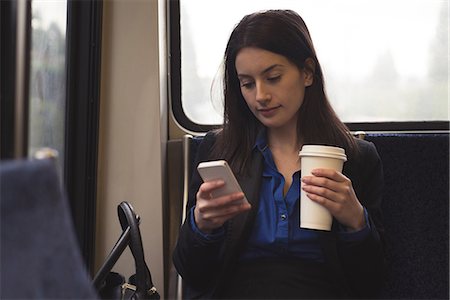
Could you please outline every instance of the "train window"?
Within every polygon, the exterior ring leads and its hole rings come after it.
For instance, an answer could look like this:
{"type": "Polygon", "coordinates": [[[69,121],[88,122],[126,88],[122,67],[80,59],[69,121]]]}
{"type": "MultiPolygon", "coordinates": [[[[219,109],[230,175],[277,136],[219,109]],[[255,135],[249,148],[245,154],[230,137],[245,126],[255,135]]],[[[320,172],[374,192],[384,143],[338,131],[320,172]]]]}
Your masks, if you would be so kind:
{"type": "MultiPolygon", "coordinates": [[[[324,70],[328,94],[333,106],[343,121],[347,123],[402,122],[409,123],[426,121],[448,123],[449,118],[447,97],[448,93],[448,1],[436,0],[363,1],[351,0],[334,1],[252,0],[226,0],[219,1],[197,0],[168,1],[171,6],[171,18],[179,17],[179,44],[173,39],[178,37],[171,31],[172,51],[174,46],[179,46],[181,72],[178,86],[172,79],[172,86],[181,90],[178,94],[172,88],[172,100],[175,116],[182,125],[191,129],[201,130],[221,122],[222,114],[219,82],[218,77],[227,40],[234,26],[245,14],[264,9],[287,8],[297,11],[308,24],[319,59],[324,70]],[[177,16],[173,6],[180,10],[177,16]]],[[[172,76],[177,77],[172,67],[172,76]]]]}
{"type": "Polygon", "coordinates": [[[57,162],[62,180],[69,201],[76,233],[83,257],[91,271],[94,266],[96,187],[100,86],[101,41],[103,6],[103,2],[96,0],[73,1],[69,0],[50,1],[46,0],[32,0],[28,1],[2,0],[1,5],[1,31],[2,35],[1,78],[2,94],[0,98],[1,114],[0,123],[1,135],[0,159],[15,159],[34,155],[36,149],[43,147],[53,148],[59,152],[57,162]]]}
{"type": "Polygon", "coordinates": [[[29,130],[28,151],[31,156],[38,148],[49,147],[58,151],[60,159],[57,159],[62,175],[63,173],[65,134],[66,84],[66,27],[67,1],[44,1],[32,0],[31,5],[31,40],[29,94],[29,130]]]}

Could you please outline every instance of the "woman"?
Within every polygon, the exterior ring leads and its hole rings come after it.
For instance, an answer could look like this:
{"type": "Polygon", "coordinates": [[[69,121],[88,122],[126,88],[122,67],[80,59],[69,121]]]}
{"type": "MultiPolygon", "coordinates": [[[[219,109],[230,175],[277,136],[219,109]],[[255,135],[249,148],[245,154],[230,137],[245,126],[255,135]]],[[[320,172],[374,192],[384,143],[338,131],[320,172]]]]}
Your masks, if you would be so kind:
{"type": "Polygon", "coordinates": [[[337,118],[326,97],[322,72],[306,25],[298,14],[289,10],[270,10],[245,16],[232,32],[225,51],[224,90],[224,122],[221,129],[207,134],[198,149],[196,162],[224,159],[229,162],[249,202],[243,202],[243,193],[236,193],[217,198],[211,198],[211,192],[223,185],[220,180],[203,183],[195,170],[190,187],[187,218],[182,227],[173,258],[175,266],[183,278],[187,298],[274,298],[279,299],[320,298],[365,298],[375,296],[383,279],[384,259],[381,239],[382,229],[380,207],[383,180],[380,159],[373,144],[353,138],[343,123],[337,118]],[[301,166],[298,154],[303,144],[320,144],[344,147],[348,158],[342,173],[326,169],[316,169],[311,176],[301,177],[301,166]],[[329,210],[334,218],[331,232],[299,228],[300,177],[310,198],[329,210]]]}

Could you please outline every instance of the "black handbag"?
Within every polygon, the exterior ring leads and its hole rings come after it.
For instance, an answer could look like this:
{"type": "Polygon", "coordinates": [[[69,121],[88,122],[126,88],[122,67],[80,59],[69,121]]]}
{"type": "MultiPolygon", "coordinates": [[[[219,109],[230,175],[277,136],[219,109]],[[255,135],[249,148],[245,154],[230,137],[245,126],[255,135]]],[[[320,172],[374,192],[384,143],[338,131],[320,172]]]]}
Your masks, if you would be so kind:
{"type": "Polygon", "coordinates": [[[93,283],[101,299],[131,299],[135,300],[144,299],[160,299],[160,296],[153,284],[150,271],[145,261],[141,236],[139,228],[140,218],[135,213],[132,207],[128,202],[124,201],[118,205],[118,216],[123,231],[120,237],[94,278],[93,283]],[[128,282],[126,282],[124,276],[115,272],[111,272],[112,268],[119,258],[127,246],[130,248],[135,262],[136,273],[129,278],[128,282]]]}

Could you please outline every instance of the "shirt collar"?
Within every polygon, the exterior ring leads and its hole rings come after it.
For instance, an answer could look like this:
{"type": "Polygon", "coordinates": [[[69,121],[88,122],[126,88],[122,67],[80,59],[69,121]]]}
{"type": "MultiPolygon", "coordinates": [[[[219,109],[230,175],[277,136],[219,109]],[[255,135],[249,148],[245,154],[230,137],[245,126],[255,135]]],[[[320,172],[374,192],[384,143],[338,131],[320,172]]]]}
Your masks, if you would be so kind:
{"type": "Polygon", "coordinates": [[[267,144],[266,129],[264,128],[260,130],[258,134],[255,142],[254,149],[256,148],[257,149],[262,153],[266,150],[268,146],[267,144]]]}

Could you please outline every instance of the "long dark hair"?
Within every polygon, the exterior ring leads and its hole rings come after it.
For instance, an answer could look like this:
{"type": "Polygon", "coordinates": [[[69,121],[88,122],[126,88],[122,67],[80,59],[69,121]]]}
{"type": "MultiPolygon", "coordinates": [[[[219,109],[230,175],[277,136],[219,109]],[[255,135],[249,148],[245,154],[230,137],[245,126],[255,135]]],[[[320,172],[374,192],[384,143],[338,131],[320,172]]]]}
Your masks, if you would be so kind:
{"type": "Polygon", "coordinates": [[[297,127],[300,140],[305,144],[318,144],[339,146],[345,149],[348,155],[354,154],[357,150],[356,144],[348,129],[339,119],[330,104],[325,93],[323,74],[307,26],[303,20],[296,12],[289,10],[268,10],[247,15],[238,23],[231,34],[226,48],[224,60],[224,122],[221,130],[219,131],[214,149],[214,153],[228,160],[235,172],[241,172],[250,157],[258,132],[263,126],[249,109],[242,95],[235,65],[236,56],[243,47],[254,47],[266,50],[283,56],[295,64],[301,70],[307,68],[315,75],[312,85],[306,88],[303,102],[298,112],[299,116],[297,127]],[[314,62],[314,70],[310,69],[305,63],[308,58],[314,62]]]}

